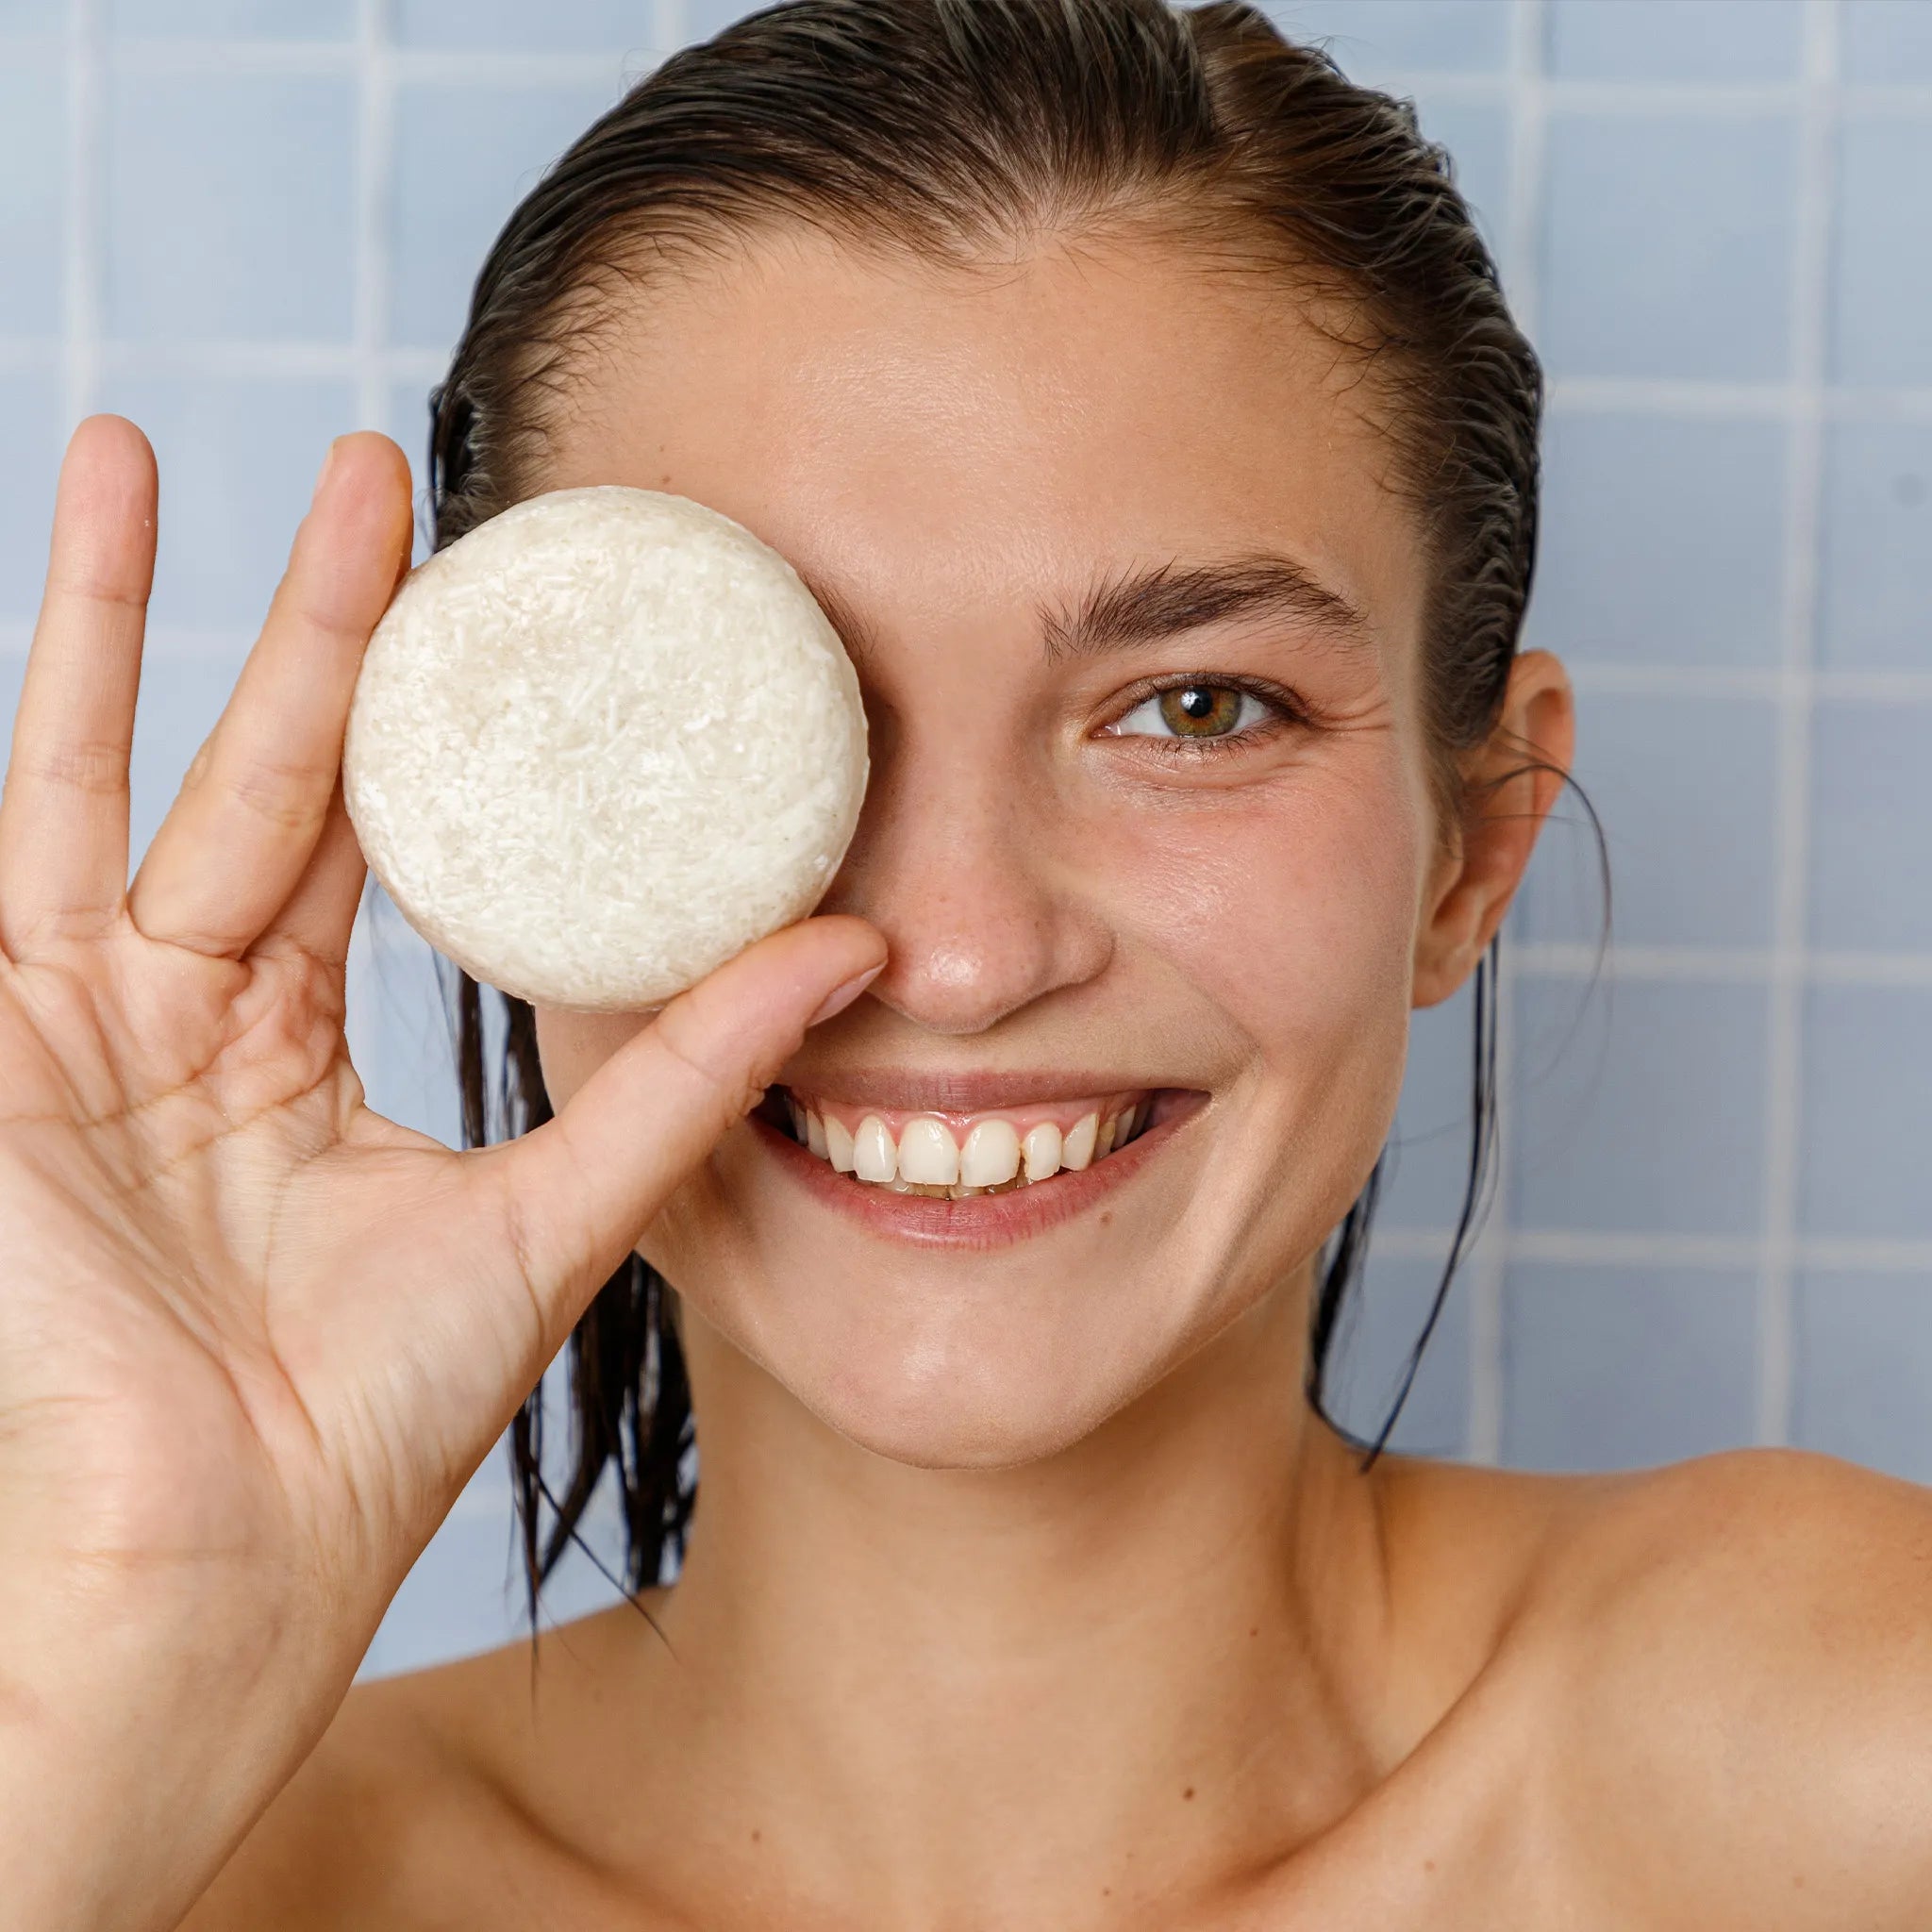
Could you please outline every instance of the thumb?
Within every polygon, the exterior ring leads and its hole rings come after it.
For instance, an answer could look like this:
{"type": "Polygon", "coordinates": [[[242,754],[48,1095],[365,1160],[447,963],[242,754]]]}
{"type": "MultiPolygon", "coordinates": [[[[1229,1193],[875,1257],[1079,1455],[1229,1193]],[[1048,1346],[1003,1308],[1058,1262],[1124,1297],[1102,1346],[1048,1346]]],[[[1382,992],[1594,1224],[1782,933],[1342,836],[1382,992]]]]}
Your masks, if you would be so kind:
{"type": "Polygon", "coordinates": [[[593,1294],[663,1204],[727,1130],[751,1109],[811,1025],[831,1016],[858,996],[886,963],[886,943],[875,928],[857,917],[827,915],[800,922],[760,941],[670,1002],[653,1021],[595,1071],[558,1115],[524,1137],[468,1156],[508,1221],[508,1234],[544,1326],[543,1360],[553,1354],[593,1294]]]}

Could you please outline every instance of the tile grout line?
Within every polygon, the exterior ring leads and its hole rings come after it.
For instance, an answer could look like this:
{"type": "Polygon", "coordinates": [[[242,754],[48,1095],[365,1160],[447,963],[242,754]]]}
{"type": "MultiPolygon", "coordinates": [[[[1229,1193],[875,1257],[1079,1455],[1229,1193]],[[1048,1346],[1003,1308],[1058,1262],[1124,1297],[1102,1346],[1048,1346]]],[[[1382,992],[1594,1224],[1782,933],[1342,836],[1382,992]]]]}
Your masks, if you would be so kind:
{"type": "MultiPolygon", "coordinates": [[[[1471,1259],[1468,1409],[1465,1450],[1471,1459],[1492,1465],[1501,1458],[1506,1360],[1505,1282],[1509,1250],[1515,1045],[1516,957],[1506,919],[1495,993],[1496,1136],[1490,1211],[1471,1259]]],[[[1520,327],[1534,340],[1538,320],[1538,275],[1546,111],[1542,59],[1546,27],[1544,0],[1515,0],[1511,20],[1510,197],[1505,269],[1510,306],[1520,327]]]]}
{"type": "MultiPolygon", "coordinates": [[[[353,252],[352,341],[346,353],[346,372],[354,381],[356,426],[387,428],[387,388],[383,360],[388,311],[385,218],[388,202],[391,119],[386,51],[388,0],[357,0],[353,53],[358,100],[354,160],[355,219],[353,252]]],[[[352,928],[345,979],[344,1030],[352,1062],[368,1075],[376,1051],[378,1020],[373,1015],[375,964],[366,889],[352,928]]]]}
{"type": "Polygon", "coordinates": [[[1804,92],[1799,120],[1801,149],[1791,261],[1791,361],[1796,390],[1787,504],[1784,598],[1784,684],[1781,695],[1778,813],[1775,834],[1777,892],[1768,1021],[1762,1266],[1756,1407],[1756,1441],[1771,1446],[1790,1441],[1794,1390],[1793,1300],[1798,1251],[1796,1208],[1802,1126],[1802,1072],[1809,879],[1810,743],[1820,553],[1831,203],[1836,118],[1827,92],[1835,75],[1839,0],[1804,0],[1804,92]]]}
{"type": "Polygon", "coordinates": [[[67,0],[67,187],[61,364],[67,434],[99,405],[105,240],[104,92],[106,82],[106,37],[100,10],[106,0],[67,0]]]}

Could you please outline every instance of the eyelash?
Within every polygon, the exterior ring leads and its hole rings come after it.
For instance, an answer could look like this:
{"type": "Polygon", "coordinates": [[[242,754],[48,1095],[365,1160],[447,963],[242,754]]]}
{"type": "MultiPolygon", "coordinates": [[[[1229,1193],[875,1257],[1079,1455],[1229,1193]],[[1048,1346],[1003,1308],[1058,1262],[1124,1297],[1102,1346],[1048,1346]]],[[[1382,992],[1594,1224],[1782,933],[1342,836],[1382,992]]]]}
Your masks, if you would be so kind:
{"type": "Polygon", "coordinates": [[[1195,674],[1173,677],[1141,687],[1103,734],[1142,740],[1161,746],[1160,755],[1191,759],[1240,753],[1286,727],[1309,724],[1307,711],[1291,692],[1265,680],[1231,674],[1195,674]],[[1277,713],[1273,720],[1228,734],[1195,739],[1147,732],[1121,732],[1119,724],[1143,706],[1169,692],[1196,687],[1231,690],[1256,698],[1277,713]]]}

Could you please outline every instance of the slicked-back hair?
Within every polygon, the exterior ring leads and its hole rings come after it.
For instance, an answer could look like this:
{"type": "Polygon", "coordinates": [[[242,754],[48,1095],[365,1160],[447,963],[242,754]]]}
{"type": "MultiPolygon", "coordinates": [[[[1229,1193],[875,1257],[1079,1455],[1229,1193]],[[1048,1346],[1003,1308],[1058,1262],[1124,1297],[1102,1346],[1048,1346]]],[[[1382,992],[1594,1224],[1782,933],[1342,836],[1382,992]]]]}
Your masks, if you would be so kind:
{"type": "MultiPolygon", "coordinates": [[[[1411,105],[1351,83],[1322,51],[1287,41],[1256,8],[1231,0],[1183,9],[1154,0],[784,0],[668,58],[582,134],[515,209],[486,258],[447,376],[430,396],[431,541],[438,549],[540,487],[550,434],[600,333],[621,331],[652,289],[800,223],[849,248],[959,270],[1013,262],[1050,239],[1149,238],[1188,249],[1205,272],[1274,275],[1372,382],[1429,572],[1420,681],[1432,790],[1446,832],[1474,809],[1461,758],[1492,734],[1516,649],[1535,559],[1541,375],[1442,150],[1422,138],[1411,105]]],[[[664,1582],[680,1564],[695,1499],[694,1428],[671,1285],[634,1254],[604,1284],[569,1341],[569,1467],[558,1488],[546,1478],[541,1391],[512,1424],[511,1454],[531,1611],[601,1480],[614,1471],[627,1531],[626,1585],[664,1582]]],[[[466,1143],[522,1132],[549,1117],[530,1008],[510,997],[486,1017],[483,988],[457,973],[453,995],[466,1143]]],[[[1467,1195],[1451,1256],[1392,1408],[1366,1457],[1381,1453],[1482,1208],[1494,1143],[1496,942],[1476,966],[1474,1119],[1467,1195]]],[[[1361,1270],[1387,1152],[1323,1252],[1310,1324],[1307,1398],[1324,1415],[1324,1374],[1343,1304],[1361,1270]]]]}

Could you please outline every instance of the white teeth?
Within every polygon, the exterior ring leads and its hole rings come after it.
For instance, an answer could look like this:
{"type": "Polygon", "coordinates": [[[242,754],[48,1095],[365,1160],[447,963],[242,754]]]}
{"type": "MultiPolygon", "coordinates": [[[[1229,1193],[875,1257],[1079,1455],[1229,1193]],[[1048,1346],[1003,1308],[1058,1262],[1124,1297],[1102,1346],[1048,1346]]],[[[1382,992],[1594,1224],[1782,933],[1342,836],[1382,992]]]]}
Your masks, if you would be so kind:
{"type": "Polygon", "coordinates": [[[853,1139],[853,1171],[858,1180],[877,1183],[890,1183],[895,1179],[897,1172],[897,1154],[892,1138],[878,1116],[867,1115],[853,1139]]]}
{"type": "Polygon", "coordinates": [[[1047,1122],[1039,1124],[1029,1131],[1024,1142],[1024,1170],[1027,1182],[1035,1182],[1049,1177],[1057,1172],[1062,1161],[1062,1136],[1057,1124],[1047,1122]]]}
{"type": "Polygon", "coordinates": [[[961,1178],[959,1149],[942,1122],[924,1116],[908,1122],[900,1133],[898,1150],[898,1169],[904,1179],[919,1184],[948,1187],[958,1184],[961,1178]]]}
{"type": "Polygon", "coordinates": [[[1014,1184],[1022,1175],[1027,1184],[1046,1179],[1061,1170],[1079,1171],[1128,1143],[1145,1118],[1146,1104],[1130,1105],[1104,1121],[1097,1111],[1086,1114],[1066,1131],[1051,1121],[1038,1123],[1022,1138],[1012,1122],[991,1116],[976,1122],[960,1144],[942,1120],[920,1115],[908,1121],[896,1141],[881,1117],[868,1114],[854,1132],[833,1115],[812,1112],[787,1095],[787,1105],[797,1139],[838,1172],[899,1191],[961,1198],[1014,1184]]]}
{"type": "Polygon", "coordinates": [[[958,1180],[968,1188],[990,1187],[1013,1180],[1019,1170],[1022,1150],[1016,1129],[1006,1120],[991,1119],[979,1122],[972,1128],[959,1154],[958,1180]]]}

